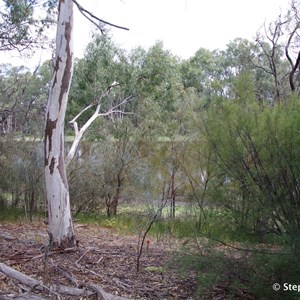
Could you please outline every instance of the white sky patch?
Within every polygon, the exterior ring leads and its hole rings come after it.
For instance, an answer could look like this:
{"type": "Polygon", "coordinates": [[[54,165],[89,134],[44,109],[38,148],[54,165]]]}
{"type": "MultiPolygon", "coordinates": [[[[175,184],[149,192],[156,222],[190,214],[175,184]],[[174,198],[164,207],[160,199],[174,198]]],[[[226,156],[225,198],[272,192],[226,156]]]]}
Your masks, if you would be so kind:
{"type": "MultiPolygon", "coordinates": [[[[113,29],[112,32],[116,42],[127,49],[131,49],[139,45],[145,48],[152,46],[158,39],[164,42],[165,48],[171,50],[172,53],[186,59],[191,56],[201,47],[209,49],[224,49],[228,42],[238,37],[246,38],[253,41],[258,29],[266,22],[274,21],[281,12],[285,12],[290,0],[215,0],[211,1],[203,0],[89,0],[89,8],[98,16],[110,22],[130,28],[129,32],[113,29]]],[[[76,19],[80,25],[77,32],[80,36],[87,37],[90,26],[83,20],[76,19]],[[85,29],[87,33],[83,33],[85,29]]],[[[82,57],[84,47],[86,43],[84,37],[76,47],[76,54],[82,57]]],[[[79,39],[75,42],[79,43],[79,39]]]]}
{"type": "MultiPolygon", "coordinates": [[[[218,49],[224,49],[228,43],[238,37],[254,40],[256,33],[266,20],[267,23],[275,20],[280,13],[287,10],[290,0],[172,0],[78,0],[80,4],[100,18],[112,23],[129,28],[129,31],[112,28],[111,32],[116,43],[128,50],[140,46],[147,49],[159,40],[163,41],[165,48],[182,58],[187,58],[191,56],[201,47],[211,50],[218,49]]],[[[86,46],[91,38],[91,30],[96,28],[79,13],[74,4],[75,16],[74,22],[75,48],[75,57],[82,57],[86,46]]],[[[48,60],[51,56],[48,52],[39,53],[33,58],[29,60],[15,58],[15,54],[4,55],[0,51],[0,63],[9,62],[19,64],[38,64],[39,60],[48,60]]]]}

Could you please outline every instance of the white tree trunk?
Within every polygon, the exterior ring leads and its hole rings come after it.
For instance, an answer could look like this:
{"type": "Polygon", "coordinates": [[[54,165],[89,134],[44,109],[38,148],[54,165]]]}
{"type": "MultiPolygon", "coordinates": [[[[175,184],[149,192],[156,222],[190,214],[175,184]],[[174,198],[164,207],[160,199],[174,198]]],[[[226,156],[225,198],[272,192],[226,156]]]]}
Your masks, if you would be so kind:
{"type": "Polygon", "coordinates": [[[49,230],[52,241],[54,246],[71,247],[74,243],[74,232],[70,209],[69,189],[66,175],[64,155],[64,124],[69,92],[73,71],[73,40],[72,36],[73,28],[73,0],[59,0],[58,9],[58,15],[56,39],[56,54],[54,64],[54,72],[50,88],[46,116],[45,139],[45,172],[46,192],[48,204],[49,230]]]}

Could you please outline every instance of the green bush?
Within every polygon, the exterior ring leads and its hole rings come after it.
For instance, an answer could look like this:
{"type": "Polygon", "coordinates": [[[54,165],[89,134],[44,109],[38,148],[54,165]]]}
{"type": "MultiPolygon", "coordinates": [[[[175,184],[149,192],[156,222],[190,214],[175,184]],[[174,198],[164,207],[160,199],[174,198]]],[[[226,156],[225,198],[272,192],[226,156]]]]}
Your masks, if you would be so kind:
{"type": "Polygon", "coordinates": [[[198,244],[194,244],[190,247],[184,247],[172,260],[169,267],[176,265],[183,277],[188,278],[194,277],[197,284],[196,294],[201,296],[206,295],[207,298],[213,298],[221,293],[227,299],[241,299],[247,296],[257,299],[299,299],[300,295],[298,291],[286,290],[284,284],[299,285],[299,275],[300,267],[299,260],[291,254],[285,254],[275,252],[271,254],[263,250],[253,250],[253,252],[243,252],[225,247],[219,248],[217,244],[213,244],[207,240],[202,239],[198,244]],[[280,290],[276,291],[272,288],[275,283],[280,284],[280,290]],[[176,264],[172,263],[176,260],[176,264]]]}
{"type": "Polygon", "coordinates": [[[233,222],[227,224],[230,230],[235,229],[241,233],[265,243],[269,236],[277,235],[285,239],[289,246],[293,250],[295,255],[299,255],[300,241],[298,237],[300,232],[299,189],[300,165],[299,161],[300,151],[300,105],[299,98],[295,97],[269,107],[261,107],[254,99],[233,99],[216,105],[210,109],[203,120],[202,133],[206,139],[206,143],[211,155],[211,160],[214,165],[214,176],[208,187],[210,202],[222,210],[231,211],[233,222]]]}

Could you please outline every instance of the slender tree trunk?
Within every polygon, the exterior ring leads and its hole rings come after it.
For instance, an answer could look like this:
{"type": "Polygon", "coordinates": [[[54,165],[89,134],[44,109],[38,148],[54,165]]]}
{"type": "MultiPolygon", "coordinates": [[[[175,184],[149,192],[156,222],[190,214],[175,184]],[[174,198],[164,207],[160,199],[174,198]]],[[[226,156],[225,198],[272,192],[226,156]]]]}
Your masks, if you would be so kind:
{"type": "Polygon", "coordinates": [[[114,195],[112,199],[111,198],[108,206],[107,204],[107,215],[109,218],[113,216],[115,217],[117,214],[118,201],[119,201],[118,195],[114,195]]]}
{"type": "Polygon", "coordinates": [[[117,210],[119,198],[118,197],[120,196],[116,195],[112,196],[108,195],[106,198],[106,207],[107,215],[109,218],[117,215],[117,210]]]}
{"type": "Polygon", "coordinates": [[[72,36],[73,28],[73,0],[59,0],[58,9],[58,15],[56,39],[56,55],[54,65],[54,71],[49,93],[46,115],[45,140],[45,172],[46,192],[48,204],[49,232],[54,246],[65,247],[71,247],[74,243],[74,232],[70,209],[69,189],[66,175],[64,155],[64,123],[69,91],[73,72],[73,40],[72,36]]]}
{"type": "Polygon", "coordinates": [[[171,181],[171,196],[170,194],[171,202],[171,218],[175,219],[175,213],[176,197],[175,180],[175,169],[172,170],[171,181]]]}
{"type": "Polygon", "coordinates": [[[34,188],[32,188],[31,192],[31,196],[29,202],[29,217],[31,223],[33,220],[33,214],[35,210],[36,203],[35,194],[34,188]]]}
{"type": "Polygon", "coordinates": [[[109,198],[109,205],[107,205],[107,215],[108,217],[115,216],[117,215],[117,211],[119,203],[120,196],[122,184],[124,179],[122,176],[122,174],[124,166],[119,170],[119,171],[117,175],[117,188],[115,194],[109,198]]]}

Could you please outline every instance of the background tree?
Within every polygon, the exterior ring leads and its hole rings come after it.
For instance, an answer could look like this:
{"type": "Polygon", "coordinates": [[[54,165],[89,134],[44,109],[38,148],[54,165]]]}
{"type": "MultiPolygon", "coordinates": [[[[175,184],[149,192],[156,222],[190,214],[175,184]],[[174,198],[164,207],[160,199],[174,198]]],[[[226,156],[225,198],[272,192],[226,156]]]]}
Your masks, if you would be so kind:
{"type": "Polygon", "coordinates": [[[293,92],[299,93],[299,82],[298,84],[300,58],[298,46],[298,35],[300,27],[299,16],[299,1],[295,0],[292,0],[289,9],[285,15],[281,14],[279,16],[276,20],[268,25],[264,24],[263,28],[257,35],[256,41],[262,52],[262,61],[258,60],[256,66],[272,77],[273,81],[273,98],[275,102],[283,100],[289,96],[293,92]]]}
{"type": "Polygon", "coordinates": [[[7,0],[3,0],[0,7],[0,25],[1,29],[0,36],[0,51],[7,51],[16,50],[20,52],[27,50],[32,50],[38,47],[47,48],[50,46],[48,37],[49,33],[48,29],[54,25],[55,21],[55,9],[57,4],[57,0],[27,0],[21,1],[7,0]]]}
{"type": "Polygon", "coordinates": [[[2,71],[0,77],[0,98],[1,102],[0,109],[0,128],[2,134],[22,133],[33,134],[36,136],[41,135],[41,128],[44,121],[44,114],[46,103],[46,99],[48,91],[48,84],[50,76],[50,72],[49,63],[45,62],[42,66],[39,67],[33,72],[22,66],[20,67],[13,67],[10,65],[1,65],[2,71]]]}
{"type": "MultiPolygon", "coordinates": [[[[68,110],[68,119],[70,120],[76,116],[81,110],[92,103],[97,102],[104,91],[115,82],[118,82],[123,87],[114,89],[113,93],[109,95],[104,99],[101,99],[101,111],[107,111],[116,104],[130,95],[126,89],[126,85],[127,65],[126,56],[123,50],[114,44],[109,34],[103,35],[95,34],[92,41],[87,47],[84,57],[75,63],[74,76],[72,91],[70,95],[70,104],[68,110]]],[[[92,113],[88,112],[87,114],[81,116],[81,120],[86,121],[92,113]]]]}
{"type": "MultiPolygon", "coordinates": [[[[108,118],[122,118],[126,111],[125,106],[132,96],[127,94],[126,87],[127,89],[126,80],[127,70],[126,57],[118,47],[114,46],[111,40],[108,36],[102,36],[96,35],[93,42],[90,43],[84,58],[76,63],[75,68],[75,77],[73,83],[73,87],[70,99],[69,111],[72,118],[69,123],[74,129],[76,135],[67,158],[68,162],[74,155],[78,144],[81,138],[88,128],[90,132],[93,130],[93,122],[100,116],[108,118]],[[72,111],[76,111],[76,116],[72,116],[72,111]]],[[[98,140],[103,133],[94,131],[94,137],[98,140]]]]}
{"type": "Polygon", "coordinates": [[[224,58],[221,52],[217,50],[212,51],[202,48],[200,48],[191,58],[187,60],[182,62],[181,66],[181,70],[184,84],[185,88],[193,88],[196,92],[198,96],[203,98],[207,102],[211,101],[211,99],[218,96],[222,96],[226,97],[227,94],[226,83],[224,80],[227,76],[225,72],[224,58]]]}

